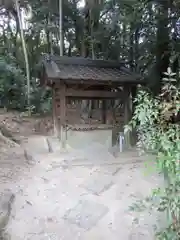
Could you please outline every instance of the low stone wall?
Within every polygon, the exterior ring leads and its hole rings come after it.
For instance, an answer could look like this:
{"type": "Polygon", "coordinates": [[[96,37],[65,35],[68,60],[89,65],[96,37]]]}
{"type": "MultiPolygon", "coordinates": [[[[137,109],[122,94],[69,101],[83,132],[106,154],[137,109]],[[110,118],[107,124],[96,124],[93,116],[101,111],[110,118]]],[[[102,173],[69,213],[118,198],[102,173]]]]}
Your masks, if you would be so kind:
{"type": "Polygon", "coordinates": [[[106,147],[107,149],[111,147],[112,145],[112,130],[103,129],[99,130],[89,131],[77,131],[69,130],[67,133],[67,143],[73,148],[82,148],[90,145],[96,143],[94,142],[99,143],[106,147]]]}

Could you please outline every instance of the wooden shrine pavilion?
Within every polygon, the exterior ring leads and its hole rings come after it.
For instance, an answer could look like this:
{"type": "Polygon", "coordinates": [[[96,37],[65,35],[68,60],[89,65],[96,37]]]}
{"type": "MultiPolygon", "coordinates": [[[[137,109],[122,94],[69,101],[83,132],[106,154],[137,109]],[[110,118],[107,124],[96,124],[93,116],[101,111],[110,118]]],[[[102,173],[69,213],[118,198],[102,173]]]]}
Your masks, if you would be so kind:
{"type": "MultiPolygon", "coordinates": [[[[67,99],[98,99],[105,103],[107,99],[121,99],[124,104],[124,124],[128,123],[132,115],[132,109],[130,106],[130,99],[131,94],[138,85],[143,83],[143,79],[137,74],[133,73],[120,62],[101,60],[95,60],[79,57],[73,57],[44,55],[41,60],[40,79],[41,85],[51,86],[53,90],[53,113],[54,123],[59,132],[61,126],[65,130],[67,126],[66,111],[67,110],[66,103],[67,99]]],[[[103,115],[103,123],[106,123],[106,114],[103,115]]],[[[101,105],[105,107],[105,104],[101,105]]]]}

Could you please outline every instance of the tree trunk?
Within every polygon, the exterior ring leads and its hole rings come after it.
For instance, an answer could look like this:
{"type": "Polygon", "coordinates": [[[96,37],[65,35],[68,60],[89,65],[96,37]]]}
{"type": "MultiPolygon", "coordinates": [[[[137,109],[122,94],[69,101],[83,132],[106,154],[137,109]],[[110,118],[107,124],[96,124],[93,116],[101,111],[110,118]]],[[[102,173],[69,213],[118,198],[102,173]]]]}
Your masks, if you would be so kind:
{"type": "Polygon", "coordinates": [[[83,45],[82,54],[85,58],[89,57],[90,53],[90,48],[89,37],[91,36],[90,21],[90,10],[88,0],[86,0],[85,6],[84,19],[84,30],[83,45]]]}
{"type": "Polygon", "coordinates": [[[132,72],[134,69],[134,34],[133,27],[133,23],[131,23],[130,26],[130,38],[129,40],[130,46],[129,56],[130,68],[132,72]]]}
{"type": "Polygon", "coordinates": [[[157,34],[156,53],[156,67],[155,65],[156,79],[155,77],[156,82],[154,84],[153,88],[153,92],[156,94],[158,94],[161,88],[162,79],[164,75],[164,72],[167,72],[167,69],[169,65],[170,52],[169,49],[169,37],[168,26],[169,22],[168,18],[169,2],[168,0],[158,0],[159,8],[158,21],[157,30],[157,34]]]}
{"type": "MultiPolygon", "coordinates": [[[[91,35],[90,18],[90,10],[88,0],[86,0],[85,4],[84,21],[84,33],[82,45],[82,54],[85,58],[89,57],[90,53],[90,47],[91,47],[89,42],[89,38],[91,35]]],[[[88,118],[90,114],[89,113],[89,109],[90,103],[89,105],[89,100],[82,100],[82,105],[81,109],[82,113],[82,117],[84,120],[88,118]]]]}
{"type": "MultiPolygon", "coordinates": [[[[47,38],[48,52],[49,54],[53,55],[52,40],[52,33],[49,28],[50,28],[51,23],[50,12],[47,14],[47,29],[46,34],[47,38]]],[[[50,5],[50,0],[49,1],[49,7],[50,5]]]]}
{"type": "Polygon", "coordinates": [[[63,56],[64,46],[63,31],[63,16],[62,9],[63,5],[62,7],[62,1],[64,0],[59,0],[59,32],[60,46],[60,56],[63,56]]]}
{"type": "Polygon", "coordinates": [[[135,37],[134,52],[135,66],[135,71],[138,72],[139,72],[139,66],[138,68],[139,63],[138,65],[139,55],[139,48],[138,50],[139,42],[139,28],[138,26],[135,32],[135,37]]]}
{"type": "MultiPolygon", "coordinates": [[[[30,106],[30,71],[29,66],[28,55],[25,41],[23,28],[21,15],[20,10],[19,1],[17,0],[15,0],[16,9],[18,17],[20,32],[22,44],[24,54],[26,69],[27,86],[27,102],[29,108],[30,106]]],[[[29,113],[30,115],[30,110],[29,113]]]]}

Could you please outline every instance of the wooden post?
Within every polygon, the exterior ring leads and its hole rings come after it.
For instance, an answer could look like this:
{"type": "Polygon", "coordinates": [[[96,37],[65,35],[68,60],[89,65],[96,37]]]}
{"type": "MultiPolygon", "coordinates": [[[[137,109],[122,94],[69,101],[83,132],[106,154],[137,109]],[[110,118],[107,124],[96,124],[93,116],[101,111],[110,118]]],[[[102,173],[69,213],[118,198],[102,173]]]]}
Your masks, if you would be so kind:
{"type": "Polygon", "coordinates": [[[61,143],[61,147],[65,149],[66,147],[66,87],[64,83],[61,83],[60,86],[60,92],[59,90],[60,98],[60,129],[61,143]]]}
{"type": "MultiPolygon", "coordinates": [[[[136,107],[134,102],[137,92],[137,86],[132,86],[131,90],[132,102],[132,117],[134,115],[135,107],[136,107]]],[[[137,134],[136,129],[132,129],[132,143],[131,141],[133,147],[134,146],[135,146],[137,142],[137,134]]]]}
{"type": "Polygon", "coordinates": [[[53,86],[53,90],[52,101],[53,114],[54,130],[54,136],[59,138],[59,127],[58,116],[58,112],[56,98],[57,97],[56,90],[55,86],[53,86]]]}
{"type": "MultiPolygon", "coordinates": [[[[130,87],[128,86],[126,87],[124,87],[125,96],[124,101],[124,125],[127,125],[131,119],[132,117],[132,112],[130,104],[130,87]]],[[[126,140],[127,147],[130,147],[131,143],[131,134],[129,133],[127,133],[125,137],[125,142],[126,140]]]]}
{"type": "MultiPolygon", "coordinates": [[[[116,123],[112,130],[112,147],[117,146],[118,146],[119,142],[119,139],[120,133],[124,131],[122,124],[118,124],[117,126],[116,123]]],[[[119,94],[119,101],[124,101],[124,94],[122,95],[123,94],[119,94]]],[[[113,115],[113,109],[110,111],[112,112],[113,120],[115,120],[115,112],[113,115]]],[[[113,103],[111,99],[111,107],[113,107],[113,103]]]]}
{"type": "Polygon", "coordinates": [[[102,118],[101,116],[102,120],[102,124],[106,124],[106,120],[107,108],[106,100],[102,100],[102,110],[101,108],[102,112],[102,118]]]}

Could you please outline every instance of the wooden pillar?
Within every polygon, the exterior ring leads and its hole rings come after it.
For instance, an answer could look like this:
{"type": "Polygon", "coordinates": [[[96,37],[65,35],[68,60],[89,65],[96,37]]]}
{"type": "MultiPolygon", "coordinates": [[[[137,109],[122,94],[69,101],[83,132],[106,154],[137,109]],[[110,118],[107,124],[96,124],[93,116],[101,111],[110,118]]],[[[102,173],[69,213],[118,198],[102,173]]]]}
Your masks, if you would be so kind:
{"type": "Polygon", "coordinates": [[[102,124],[106,124],[106,120],[107,110],[107,104],[106,100],[102,100],[102,103],[101,112],[102,110],[101,114],[102,124]]]}
{"type": "Polygon", "coordinates": [[[52,101],[53,116],[54,132],[54,136],[58,138],[59,136],[59,129],[60,131],[59,127],[58,114],[57,98],[57,94],[55,86],[53,86],[52,101]]]}
{"type": "MultiPolygon", "coordinates": [[[[112,146],[116,146],[114,145],[118,146],[119,144],[119,139],[120,133],[123,133],[124,132],[123,125],[121,123],[121,121],[117,126],[116,123],[112,130],[112,146]]],[[[122,95],[120,93],[119,100],[120,102],[124,101],[124,99],[122,95]]],[[[113,103],[111,99],[111,105],[113,108],[113,103]]],[[[114,121],[115,120],[114,118],[115,114],[114,112],[113,117],[114,121]]],[[[113,114],[113,110],[112,108],[112,112],[113,114]]]]}
{"type": "Polygon", "coordinates": [[[60,97],[59,95],[60,99],[60,133],[61,147],[64,148],[66,147],[66,85],[63,83],[61,83],[60,86],[60,92],[59,90],[60,97]]]}
{"type": "MultiPolygon", "coordinates": [[[[124,125],[127,125],[131,119],[132,117],[131,103],[130,92],[130,88],[131,87],[128,86],[124,87],[125,98],[124,99],[124,125]]],[[[126,143],[128,148],[131,144],[131,134],[129,133],[127,133],[125,137],[126,143]]]]}
{"type": "Polygon", "coordinates": [[[92,100],[89,100],[88,103],[88,119],[91,118],[92,118],[92,100]]]}
{"type": "MultiPolygon", "coordinates": [[[[136,97],[137,93],[137,86],[132,86],[131,90],[132,102],[132,117],[134,115],[135,107],[136,107],[134,101],[136,97]]],[[[131,141],[133,147],[134,146],[135,146],[137,142],[137,134],[136,129],[133,129],[132,132],[132,143],[131,141]]]]}

